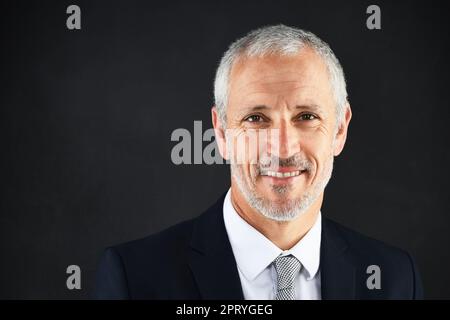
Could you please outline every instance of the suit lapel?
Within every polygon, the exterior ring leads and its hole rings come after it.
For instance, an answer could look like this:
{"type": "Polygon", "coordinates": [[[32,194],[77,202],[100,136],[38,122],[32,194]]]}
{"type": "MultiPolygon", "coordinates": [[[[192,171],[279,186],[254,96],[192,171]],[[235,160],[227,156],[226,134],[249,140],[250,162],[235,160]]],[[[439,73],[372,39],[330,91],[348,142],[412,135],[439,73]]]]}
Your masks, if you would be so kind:
{"type": "Polygon", "coordinates": [[[333,223],[324,217],[322,228],[321,253],[321,283],[322,299],[356,299],[355,282],[355,278],[356,270],[352,262],[348,257],[348,245],[336,229],[333,223]]]}
{"type": "Polygon", "coordinates": [[[200,293],[202,299],[233,299],[242,300],[244,299],[238,272],[235,260],[225,227],[223,219],[223,207],[224,195],[215,204],[196,221],[193,231],[189,264],[200,293]]]}

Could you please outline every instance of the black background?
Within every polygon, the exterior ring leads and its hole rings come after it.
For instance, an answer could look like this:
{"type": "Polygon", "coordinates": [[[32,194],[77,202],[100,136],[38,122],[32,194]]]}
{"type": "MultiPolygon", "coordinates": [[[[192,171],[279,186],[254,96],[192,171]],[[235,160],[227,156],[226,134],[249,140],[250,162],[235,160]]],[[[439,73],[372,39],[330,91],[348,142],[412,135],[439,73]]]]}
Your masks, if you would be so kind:
{"type": "Polygon", "coordinates": [[[99,256],[104,247],[144,236],[199,214],[229,187],[229,168],[224,165],[173,165],[170,156],[172,147],[171,134],[176,128],[185,128],[193,133],[193,120],[203,120],[203,130],[211,127],[210,108],[213,102],[213,78],[219,59],[231,41],[260,26],[281,23],[310,30],[329,43],[344,67],[353,114],[348,141],[343,154],[336,159],[334,175],[327,189],[322,213],[354,229],[409,251],[416,259],[421,271],[427,298],[450,298],[450,219],[449,214],[448,87],[449,72],[448,49],[449,13],[442,2],[426,1],[197,1],[76,1],[1,1],[1,133],[0,298],[51,298],[76,299],[88,297],[99,256]],[[82,30],[71,31],[66,28],[66,7],[75,3],[81,7],[82,30]],[[82,290],[66,289],[66,267],[73,263],[82,268],[82,290]],[[382,30],[368,30],[366,8],[374,3],[381,7],[382,30]]]}

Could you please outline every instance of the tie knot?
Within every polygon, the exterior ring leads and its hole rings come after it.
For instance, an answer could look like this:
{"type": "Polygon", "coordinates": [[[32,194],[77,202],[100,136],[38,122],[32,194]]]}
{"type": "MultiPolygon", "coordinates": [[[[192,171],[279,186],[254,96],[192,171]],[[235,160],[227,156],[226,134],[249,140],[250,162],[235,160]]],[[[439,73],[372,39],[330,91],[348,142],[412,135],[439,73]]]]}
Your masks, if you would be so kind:
{"type": "Polygon", "coordinates": [[[277,291],[283,290],[294,287],[294,281],[296,276],[301,268],[301,262],[292,255],[288,255],[286,256],[279,256],[275,259],[274,264],[277,274],[277,291]]]}

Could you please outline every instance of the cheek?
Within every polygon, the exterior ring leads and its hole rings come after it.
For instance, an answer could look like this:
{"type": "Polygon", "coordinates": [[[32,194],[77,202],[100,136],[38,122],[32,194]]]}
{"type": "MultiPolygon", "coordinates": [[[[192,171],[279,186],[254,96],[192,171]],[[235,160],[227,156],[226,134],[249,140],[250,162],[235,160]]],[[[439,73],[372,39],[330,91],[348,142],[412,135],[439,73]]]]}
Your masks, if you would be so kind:
{"type": "Polygon", "coordinates": [[[300,149],[307,157],[311,157],[314,158],[318,155],[320,155],[325,146],[325,142],[323,138],[323,137],[316,135],[312,135],[308,136],[303,136],[300,140],[300,149]]]}
{"type": "Polygon", "coordinates": [[[234,161],[235,164],[247,166],[250,165],[257,165],[262,155],[266,153],[268,148],[267,133],[264,131],[252,129],[228,129],[227,148],[229,151],[230,161],[234,161]]]}
{"type": "Polygon", "coordinates": [[[231,129],[227,129],[227,133],[226,146],[228,155],[231,163],[238,165],[244,165],[247,163],[245,153],[246,148],[245,143],[245,136],[243,135],[243,131],[239,130],[231,129]]]}
{"type": "Polygon", "coordinates": [[[253,185],[257,183],[257,180],[259,176],[259,170],[257,166],[250,163],[251,162],[246,162],[242,163],[242,161],[238,166],[240,171],[242,172],[244,178],[247,182],[248,183],[253,185]]]}
{"type": "Polygon", "coordinates": [[[328,159],[333,153],[333,149],[332,142],[329,138],[324,137],[318,138],[317,137],[313,139],[306,139],[302,141],[300,148],[305,157],[310,161],[312,161],[317,170],[321,170],[328,159]]]}

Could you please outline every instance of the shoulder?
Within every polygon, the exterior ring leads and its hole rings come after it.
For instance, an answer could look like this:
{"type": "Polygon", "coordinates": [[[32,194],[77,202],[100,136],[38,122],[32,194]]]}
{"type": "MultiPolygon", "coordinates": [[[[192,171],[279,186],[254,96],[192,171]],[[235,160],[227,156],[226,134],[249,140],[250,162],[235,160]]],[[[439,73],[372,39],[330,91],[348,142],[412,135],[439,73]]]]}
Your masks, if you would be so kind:
{"type": "Polygon", "coordinates": [[[344,239],[350,250],[355,254],[362,258],[380,258],[390,260],[403,260],[409,262],[410,256],[405,250],[396,247],[379,240],[373,238],[351,229],[332,220],[325,218],[323,222],[324,228],[330,232],[334,232],[344,239]]]}
{"type": "Polygon", "coordinates": [[[113,251],[119,255],[126,263],[131,263],[135,260],[140,263],[147,258],[152,257],[157,257],[160,259],[174,259],[178,257],[189,248],[194,224],[197,218],[192,219],[181,222],[161,231],[139,239],[116,245],[106,249],[113,251]]]}
{"type": "Polygon", "coordinates": [[[167,276],[180,277],[172,281],[185,282],[188,277],[189,271],[186,265],[192,230],[195,219],[179,223],[165,230],[146,237],[106,248],[103,253],[98,266],[92,297],[98,299],[114,299],[147,298],[156,299],[169,297],[169,291],[165,292],[167,276]]]}
{"type": "Polygon", "coordinates": [[[100,298],[131,298],[172,299],[187,297],[191,299],[198,298],[198,294],[191,274],[190,263],[195,246],[197,250],[210,243],[215,236],[222,240],[224,231],[223,220],[221,216],[223,200],[223,196],[211,207],[197,217],[174,225],[162,231],[143,238],[109,247],[104,251],[97,269],[96,282],[93,297],[100,298]]]}
{"type": "Polygon", "coordinates": [[[361,277],[360,282],[365,283],[362,279],[365,279],[376,270],[381,274],[382,287],[390,294],[389,298],[408,298],[419,299],[423,297],[423,290],[420,275],[415,261],[411,255],[406,251],[370,237],[364,235],[329,219],[323,219],[323,238],[327,234],[333,236],[325,241],[330,242],[337,239],[342,239],[345,244],[345,255],[355,268],[357,277],[361,277]]]}

